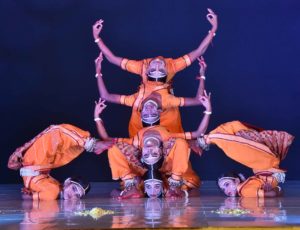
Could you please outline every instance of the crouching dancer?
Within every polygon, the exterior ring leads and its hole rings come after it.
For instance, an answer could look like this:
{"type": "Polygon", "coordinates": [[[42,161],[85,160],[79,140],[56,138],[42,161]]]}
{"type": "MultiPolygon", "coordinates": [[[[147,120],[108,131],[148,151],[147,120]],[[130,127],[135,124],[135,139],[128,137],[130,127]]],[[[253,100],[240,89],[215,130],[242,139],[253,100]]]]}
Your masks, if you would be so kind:
{"type": "Polygon", "coordinates": [[[221,176],[218,180],[218,185],[223,192],[228,196],[255,197],[275,197],[281,195],[281,189],[278,185],[278,183],[283,183],[285,178],[285,170],[280,169],[279,164],[285,158],[289,148],[293,141],[294,137],[290,134],[284,131],[270,130],[266,130],[238,121],[233,121],[222,124],[202,138],[198,138],[199,145],[205,148],[209,144],[214,144],[221,148],[227,156],[233,160],[242,164],[252,169],[255,174],[247,179],[242,176],[242,174],[228,173],[221,176]]]}
{"type": "Polygon", "coordinates": [[[15,170],[20,170],[20,175],[22,176],[25,188],[22,189],[24,199],[43,200],[54,200],[58,198],[61,192],[61,198],[68,199],[78,199],[85,195],[90,190],[90,185],[79,178],[67,178],[62,186],[57,180],[50,176],[50,170],[66,165],[77,157],[85,150],[88,152],[93,152],[98,155],[113,145],[113,141],[100,141],[91,137],[89,132],[80,129],[74,126],[67,124],[62,124],[60,125],[52,125],[43,131],[31,140],[20,147],[10,156],[8,163],[8,168],[15,170]]]}

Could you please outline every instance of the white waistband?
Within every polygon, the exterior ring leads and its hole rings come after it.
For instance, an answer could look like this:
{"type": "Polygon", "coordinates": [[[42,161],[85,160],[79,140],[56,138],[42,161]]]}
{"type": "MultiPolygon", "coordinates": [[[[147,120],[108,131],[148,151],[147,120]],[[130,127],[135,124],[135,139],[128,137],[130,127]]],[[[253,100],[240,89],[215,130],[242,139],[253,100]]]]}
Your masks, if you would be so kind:
{"type": "Polygon", "coordinates": [[[24,167],[20,169],[20,176],[36,176],[40,175],[40,172],[29,168],[24,167]]]}

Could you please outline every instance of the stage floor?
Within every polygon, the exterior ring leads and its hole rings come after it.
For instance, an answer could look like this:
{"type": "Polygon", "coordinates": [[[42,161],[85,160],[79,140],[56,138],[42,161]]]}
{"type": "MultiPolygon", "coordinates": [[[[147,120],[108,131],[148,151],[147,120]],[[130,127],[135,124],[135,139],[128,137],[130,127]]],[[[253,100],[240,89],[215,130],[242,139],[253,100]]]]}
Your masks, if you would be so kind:
{"type": "Polygon", "coordinates": [[[136,199],[120,201],[111,199],[108,195],[112,189],[118,187],[118,183],[92,183],[92,187],[91,191],[85,199],[76,202],[62,200],[47,202],[42,202],[22,201],[20,195],[21,185],[0,185],[0,229],[96,229],[119,228],[123,229],[130,228],[141,229],[148,228],[161,228],[166,229],[170,228],[217,229],[221,229],[224,227],[250,227],[254,229],[258,229],[267,227],[291,229],[300,229],[300,181],[289,181],[283,185],[284,192],[284,196],[279,198],[258,199],[252,198],[225,198],[218,190],[214,181],[205,181],[199,191],[193,191],[188,199],[183,199],[170,201],[163,199],[136,199]],[[100,210],[92,216],[82,211],[91,209],[95,207],[112,211],[108,213],[104,213],[100,210]]]}

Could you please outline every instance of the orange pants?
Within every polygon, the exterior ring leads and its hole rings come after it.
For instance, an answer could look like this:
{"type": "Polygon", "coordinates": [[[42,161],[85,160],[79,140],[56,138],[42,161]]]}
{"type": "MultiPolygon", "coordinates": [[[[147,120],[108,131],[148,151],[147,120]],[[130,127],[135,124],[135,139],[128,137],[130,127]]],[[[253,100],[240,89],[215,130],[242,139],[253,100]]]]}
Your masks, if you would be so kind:
{"type": "MultiPolygon", "coordinates": [[[[173,174],[182,178],[185,179],[184,177],[189,167],[189,159],[190,151],[188,145],[186,141],[178,138],[175,142],[168,155],[164,160],[163,164],[160,171],[165,174],[173,174]]],[[[132,178],[135,176],[141,176],[145,173],[145,169],[141,167],[134,165],[128,161],[124,154],[120,150],[120,149],[115,146],[108,151],[108,156],[110,167],[111,167],[112,177],[114,180],[132,178]]],[[[190,171],[187,179],[191,181],[189,177],[191,177],[190,171]]]]}
{"type": "Polygon", "coordinates": [[[223,124],[219,126],[208,134],[207,141],[212,144],[215,144],[224,151],[227,156],[232,159],[254,170],[259,170],[278,169],[279,164],[279,160],[274,154],[266,145],[235,135],[238,131],[243,130],[252,130],[246,126],[242,123],[238,121],[234,121],[223,124]]]}
{"type": "Polygon", "coordinates": [[[32,192],[32,196],[33,200],[54,200],[58,198],[61,190],[61,186],[59,182],[53,178],[46,174],[43,174],[38,176],[32,177],[23,177],[23,179],[25,186],[32,192]],[[27,183],[28,185],[27,187],[26,185],[27,183]]]}

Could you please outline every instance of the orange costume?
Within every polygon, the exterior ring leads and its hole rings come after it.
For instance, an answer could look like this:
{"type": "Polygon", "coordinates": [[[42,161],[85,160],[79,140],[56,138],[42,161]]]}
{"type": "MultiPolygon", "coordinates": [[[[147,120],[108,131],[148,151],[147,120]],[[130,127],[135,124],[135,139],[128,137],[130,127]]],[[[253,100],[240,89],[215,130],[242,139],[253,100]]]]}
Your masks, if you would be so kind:
{"type": "Polygon", "coordinates": [[[160,116],[160,125],[165,127],[172,132],[176,133],[184,131],[181,124],[181,119],[179,111],[178,106],[184,106],[184,97],[176,97],[169,93],[169,88],[168,84],[163,84],[157,87],[157,82],[152,82],[150,81],[146,84],[141,84],[138,92],[134,94],[130,95],[122,95],[120,99],[120,103],[127,106],[132,107],[132,113],[129,124],[129,136],[132,137],[138,133],[143,127],[141,116],[142,103],[150,94],[154,92],[160,95],[161,101],[161,106],[163,110],[160,116]]]}
{"type": "Polygon", "coordinates": [[[166,64],[167,75],[166,84],[160,82],[156,82],[148,81],[145,74],[145,70],[153,58],[150,58],[137,61],[124,58],[121,63],[121,68],[130,72],[141,76],[143,81],[137,94],[133,95],[131,99],[126,99],[123,97],[121,97],[121,103],[129,106],[133,106],[132,114],[129,125],[129,134],[131,138],[142,128],[140,115],[139,111],[142,101],[149,96],[152,92],[156,91],[161,94],[162,97],[163,109],[167,108],[168,109],[161,114],[160,125],[165,127],[172,132],[183,132],[181,121],[181,117],[177,106],[184,105],[177,102],[175,104],[176,107],[169,108],[168,104],[174,102],[169,98],[163,99],[169,94],[170,86],[168,83],[170,82],[176,73],[182,70],[191,64],[190,58],[186,55],[185,55],[176,59],[159,57],[157,58],[163,59],[166,64]],[[128,104],[126,101],[127,100],[131,101],[128,104]]]}
{"type": "Polygon", "coordinates": [[[22,154],[22,163],[23,167],[20,169],[20,173],[23,178],[24,186],[32,192],[32,196],[34,200],[52,200],[57,199],[61,190],[61,186],[60,183],[49,175],[50,170],[67,164],[81,154],[84,150],[90,139],[90,133],[68,124],[63,124],[61,125],[52,125],[39,134],[34,138],[23,146],[17,149],[13,154],[22,154]]]}
{"type": "Polygon", "coordinates": [[[285,172],[279,166],[280,161],[285,158],[289,147],[293,141],[294,137],[286,132],[280,131],[262,130],[238,121],[233,121],[221,125],[209,133],[207,137],[207,143],[215,144],[223,150],[228,157],[254,170],[255,175],[249,178],[238,187],[239,196],[250,197],[264,197],[263,185],[267,183],[271,185],[273,188],[277,186],[278,182],[271,174],[276,173],[285,172]]]}
{"type": "Polygon", "coordinates": [[[113,178],[115,180],[126,177],[142,176],[145,172],[145,170],[140,162],[140,153],[139,149],[143,148],[143,141],[145,132],[150,131],[155,133],[160,136],[160,141],[165,142],[169,141],[173,143],[168,149],[164,149],[164,161],[160,170],[163,174],[168,175],[174,174],[183,178],[184,182],[189,188],[200,187],[200,179],[191,169],[189,161],[190,150],[188,144],[184,139],[191,139],[191,132],[181,133],[170,133],[165,127],[159,126],[151,126],[140,130],[137,135],[132,138],[119,138],[116,145],[108,151],[108,156],[113,178]],[[126,154],[126,149],[131,148],[131,153],[126,154]]]}

